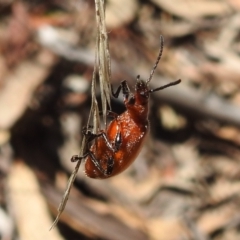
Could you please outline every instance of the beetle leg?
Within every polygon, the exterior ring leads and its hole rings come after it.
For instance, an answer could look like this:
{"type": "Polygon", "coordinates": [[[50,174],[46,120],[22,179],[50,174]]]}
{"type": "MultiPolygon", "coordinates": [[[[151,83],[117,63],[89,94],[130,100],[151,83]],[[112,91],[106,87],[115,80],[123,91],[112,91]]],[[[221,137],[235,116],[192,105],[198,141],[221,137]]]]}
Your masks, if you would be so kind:
{"type": "Polygon", "coordinates": [[[120,148],[122,143],[122,136],[120,131],[119,131],[116,136],[115,139],[115,148],[117,152],[120,148]]]}
{"type": "Polygon", "coordinates": [[[111,175],[113,171],[114,163],[114,158],[111,157],[109,158],[108,159],[106,173],[107,175],[111,175]]]}
{"type": "Polygon", "coordinates": [[[109,168],[108,164],[109,166],[109,160],[108,158],[107,168],[106,170],[105,171],[99,162],[98,158],[97,160],[94,154],[92,153],[94,152],[89,151],[88,153],[91,159],[91,160],[97,169],[101,172],[106,176],[110,175],[113,169],[113,162],[112,165],[110,163],[110,169],[108,169],[109,168]]]}
{"type": "Polygon", "coordinates": [[[88,126],[83,126],[82,131],[83,132],[85,132],[90,129],[93,129],[93,125],[86,125],[88,126]]]}
{"type": "Polygon", "coordinates": [[[115,120],[118,116],[118,114],[112,111],[108,110],[107,112],[107,116],[110,117],[114,118],[115,120]]]}
{"type": "Polygon", "coordinates": [[[93,153],[94,152],[89,151],[84,154],[84,155],[80,157],[77,155],[72,156],[71,161],[73,162],[80,161],[88,156],[90,156],[91,161],[92,161],[96,168],[106,176],[110,175],[112,173],[113,169],[113,167],[114,163],[113,158],[108,158],[107,167],[107,168],[105,171],[103,168],[100,164],[99,161],[98,161],[93,153]]]}
{"type": "Polygon", "coordinates": [[[125,79],[124,81],[122,81],[120,85],[117,89],[115,93],[114,92],[112,86],[111,87],[112,95],[116,98],[118,98],[119,95],[121,90],[122,90],[123,95],[125,99],[129,99],[128,98],[130,91],[130,90],[126,81],[125,79]]]}
{"type": "Polygon", "coordinates": [[[79,157],[78,155],[73,155],[71,158],[71,162],[81,161],[82,159],[86,158],[89,154],[89,152],[86,152],[83,156],[79,157]]]}
{"type": "MultiPolygon", "coordinates": [[[[118,114],[110,110],[107,110],[107,116],[115,119],[116,118],[118,117],[118,114]]],[[[99,112],[100,116],[103,115],[103,112],[101,111],[99,112]]]]}
{"type": "Polygon", "coordinates": [[[111,174],[113,170],[114,163],[114,159],[111,157],[108,158],[107,162],[107,166],[106,170],[104,170],[100,163],[99,162],[99,161],[95,156],[93,152],[89,151],[88,154],[90,156],[91,160],[97,169],[106,176],[112,175],[111,174]]]}
{"type": "Polygon", "coordinates": [[[98,137],[102,136],[106,143],[109,149],[114,152],[118,151],[118,149],[110,143],[107,137],[105,132],[100,132],[102,133],[97,134],[97,138],[98,137]]]}
{"type": "Polygon", "coordinates": [[[114,92],[112,85],[111,86],[111,90],[112,94],[115,98],[119,98],[118,97],[122,88],[122,81],[121,83],[118,87],[115,93],[114,92]]]}
{"type": "Polygon", "coordinates": [[[85,136],[87,140],[87,144],[88,144],[96,138],[102,135],[98,134],[93,134],[91,130],[85,129],[83,129],[82,132],[85,136]]]}
{"type": "MultiPolygon", "coordinates": [[[[122,142],[122,136],[120,131],[119,130],[119,124],[118,127],[118,131],[114,140],[114,145],[111,143],[107,137],[106,133],[103,131],[97,134],[92,133],[91,130],[88,129],[93,127],[91,126],[83,127],[82,132],[85,136],[87,139],[87,144],[88,144],[96,138],[101,137],[104,139],[106,144],[111,151],[116,152],[120,149],[122,142]]],[[[118,114],[109,110],[108,109],[107,116],[112,117],[117,120],[118,114]]]]}
{"type": "Polygon", "coordinates": [[[120,148],[122,143],[122,136],[120,131],[118,131],[115,138],[114,142],[114,146],[110,143],[105,133],[106,132],[102,132],[97,136],[102,136],[104,139],[109,149],[113,151],[113,152],[117,152],[120,148]]]}
{"type": "Polygon", "coordinates": [[[104,140],[107,146],[111,151],[116,152],[118,149],[116,147],[112,146],[112,145],[108,139],[105,132],[101,131],[99,134],[95,134],[88,130],[82,133],[87,137],[88,141],[88,143],[95,139],[95,138],[102,137],[103,137],[104,140]]]}

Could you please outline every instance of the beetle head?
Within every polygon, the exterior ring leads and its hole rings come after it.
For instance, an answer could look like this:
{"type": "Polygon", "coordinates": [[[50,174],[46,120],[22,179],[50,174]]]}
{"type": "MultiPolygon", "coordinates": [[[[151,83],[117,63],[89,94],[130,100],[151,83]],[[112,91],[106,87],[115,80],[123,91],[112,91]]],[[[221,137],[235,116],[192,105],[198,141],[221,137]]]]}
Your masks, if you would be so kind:
{"type": "Polygon", "coordinates": [[[135,87],[135,91],[136,95],[135,93],[136,100],[140,102],[140,104],[143,104],[148,101],[149,95],[149,90],[147,82],[146,82],[142,80],[140,80],[140,76],[138,74],[137,79],[137,81],[135,87]]]}
{"type": "Polygon", "coordinates": [[[148,85],[145,81],[141,80],[140,81],[140,77],[138,74],[137,79],[137,81],[135,87],[135,91],[140,95],[143,97],[144,97],[148,98],[149,96],[149,90],[148,85]]]}

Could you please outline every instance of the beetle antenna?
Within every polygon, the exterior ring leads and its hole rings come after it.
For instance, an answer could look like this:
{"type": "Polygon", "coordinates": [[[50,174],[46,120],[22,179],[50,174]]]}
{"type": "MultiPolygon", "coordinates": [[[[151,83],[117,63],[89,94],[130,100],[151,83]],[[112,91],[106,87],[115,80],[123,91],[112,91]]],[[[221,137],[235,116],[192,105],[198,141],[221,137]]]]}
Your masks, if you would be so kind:
{"type": "Polygon", "coordinates": [[[169,87],[172,86],[179,84],[181,82],[180,78],[179,80],[172,82],[169,83],[158,88],[154,89],[150,89],[149,92],[150,93],[164,89],[169,87]]]}
{"type": "Polygon", "coordinates": [[[158,56],[154,66],[151,72],[149,77],[146,82],[147,85],[151,80],[157,67],[160,60],[163,52],[164,40],[163,36],[161,34],[160,36],[160,48],[158,56]]]}

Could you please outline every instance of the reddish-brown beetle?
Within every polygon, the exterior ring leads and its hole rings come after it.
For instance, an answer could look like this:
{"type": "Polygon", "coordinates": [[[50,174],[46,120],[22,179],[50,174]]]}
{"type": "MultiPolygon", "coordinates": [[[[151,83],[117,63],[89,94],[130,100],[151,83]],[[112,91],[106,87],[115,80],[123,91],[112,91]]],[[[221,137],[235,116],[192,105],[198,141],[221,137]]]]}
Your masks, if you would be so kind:
{"type": "Polygon", "coordinates": [[[150,93],[164,89],[171,86],[179,84],[181,80],[175,81],[155,89],[149,89],[149,82],[151,81],[152,77],[162,55],[163,47],[163,39],[161,36],[161,47],[155,64],[147,81],[140,80],[140,76],[137,76],[137,80],[134,94],[131,93],[126,81],[122,81],[115,94],[112,90],[112,94],[116,99],[122,89],[126,111],[119,115],[109,111],[109,115],[114,118],[109,124],[106,131],[100,131],[99,134],[93,134],[90,130],[86,129],[83,132],[87,139],[88,144],[93,141],[93,144],[85,152],[82,156],[74,155],[71,159],[71,161],[81,161],[82,159],[86,159],[85,166],[85,172],[88,177],[103,179],[117,175],[126,169],[136,158],[142,147],[144,141],[149,130],[148,111],[148,102],[150,93]]]}

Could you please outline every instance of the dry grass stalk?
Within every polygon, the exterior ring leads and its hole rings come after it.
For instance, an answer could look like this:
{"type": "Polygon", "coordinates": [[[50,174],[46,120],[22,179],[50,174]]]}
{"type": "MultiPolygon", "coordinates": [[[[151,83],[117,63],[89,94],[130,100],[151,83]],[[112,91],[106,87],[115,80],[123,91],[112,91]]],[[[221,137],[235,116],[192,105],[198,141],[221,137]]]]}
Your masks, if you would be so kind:
{"type": "MultiPolygon", "coordinates": [[[[95,5],[97,25],[97,31],[96,50],[95,63],[92,80],[92,91],[91,89],[92,97],[92,103],[87,126],[93,125],[93,132],[95,133],[99,131],[100,127],[100,117],[98,103],[96,97],[96,75],[98,70],[101,95],[101,100],[103,116],[103,120],[106,127],[107,109],[110,105],[110,68],[110,57],[108,47],[108,40],[105,23],[105,19],[104,0],[95,0],[95,5]]],[[[72,185],[75,179],[82,161],[78,161],[68,181],[67,187],[60,204],[58,208],[58,212],[57,216],[50,229],[54,228],[59,220],[61,214],[64,210],[67,203],[72,185]]],[[[80,151],[79,156],[82,156],[86,149],[86,140],[84,136],[83,138],[80,151]]]]}

